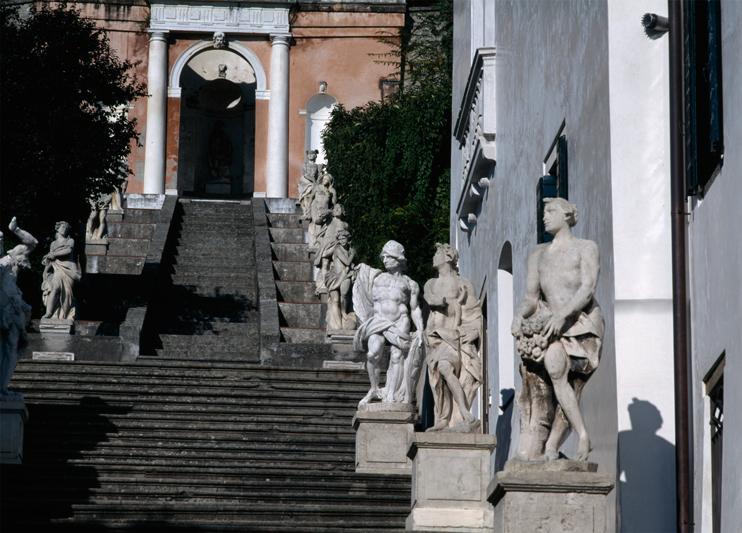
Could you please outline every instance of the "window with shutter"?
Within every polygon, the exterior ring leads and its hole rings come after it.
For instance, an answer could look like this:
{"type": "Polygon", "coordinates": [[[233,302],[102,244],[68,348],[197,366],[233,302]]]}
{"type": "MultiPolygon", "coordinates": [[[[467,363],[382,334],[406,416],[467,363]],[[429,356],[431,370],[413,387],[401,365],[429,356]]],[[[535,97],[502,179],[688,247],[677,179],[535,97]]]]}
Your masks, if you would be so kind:
{"type": "MultiPolygon", "coordinates": [[[[568,161],[567,140],[565,135],[559,135],[553,145],[545,160],[548,167],[547,174],[541,177],[538,182],[537,191],[537,243],[551,242],[552,236],[545,232],[543,220],[544,205],[543,198],[560,197],[568,200],[568,161]]],[[[563,124],[560,131],[564,128],[563,124]]]]}

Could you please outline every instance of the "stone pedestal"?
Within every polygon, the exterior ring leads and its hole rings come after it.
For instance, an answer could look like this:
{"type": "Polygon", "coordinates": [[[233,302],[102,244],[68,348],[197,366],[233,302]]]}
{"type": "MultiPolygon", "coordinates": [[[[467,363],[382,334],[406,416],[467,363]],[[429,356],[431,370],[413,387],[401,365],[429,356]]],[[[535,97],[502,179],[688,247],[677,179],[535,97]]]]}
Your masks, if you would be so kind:
{"type": "Polygon", "coordinates": [[[118,210],[110,209],[107,214],[107,221],[110,222],[119,222],[123,221],[124,215],[124,211],[122,210],[118,210]]]}
{"type": "Polygon", "coordinates": [[[95,255],[100,256],[104,256],[107,254],[108,244],[109,244],[107,239],[95,239],[86,241],[85,250],[86,256],[90,256],[95,255]]]}
{"type": "Polygon", "coordinates": [[[414,424],[417,414],[412,405],[391,403],[373,403],[367,405],[365,409],[357,411],[353,421],[353,426],[356,431],[356,472],[374,474],[409,474],[411,470],[411,462],[407,457],[408,442],[414,432],[414,424]]]}
{"type": "Polygon", "coordinates": [[[524,531],[557,531],[565,533],[602,533],[608,531],[607,496],[615,486],[612,476],[597,473],[597,464],[564,460],[540,463],[511,460],[506,465],[504,471],[498,473],[488,487],[489,500],[495,507],[494,529],[500,533],[520,533],[524,531]]]}
{"type": "Polygon", "coordinates": [[[74,329],[74,320],[70,319],[58,319],[50,318],[52,319],[42,318],[39,325],[39,329],[42,335],[54,335],[59,334],[68,335],[73,333],[74,329]]]}
{"type": "Polygon", "coordinates": [[[22,397],[12,399],[0,400],[0,464],[21,464],[23,456],[23,447],[24,425],[28,418],[28,413],[22,397]]]}
{"type": "Polygon", "coordinates": [[[469,434],[446,432],[414,433],[409,444],[408,455],[412,460],[412,508],[406,522],[406,529],[414,531],[465,532],[492,532],[493,510],[487,500],[487,487],[490,477],[491,456],[496,444],[495,435],[469,434]]]}

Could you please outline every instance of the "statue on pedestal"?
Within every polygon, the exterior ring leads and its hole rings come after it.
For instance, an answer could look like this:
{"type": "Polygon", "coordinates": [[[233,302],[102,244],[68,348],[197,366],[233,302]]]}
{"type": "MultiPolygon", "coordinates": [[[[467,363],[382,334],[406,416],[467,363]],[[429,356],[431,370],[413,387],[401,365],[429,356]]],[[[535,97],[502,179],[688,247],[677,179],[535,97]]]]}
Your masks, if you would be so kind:
{"type": "Polygon", "coordinates": [[[316,294],[327,293],[326,278],[330,269],[334,251],[338,241],[338,233],[343,230],[348,231],[349,228],[348,223],[343,220],[344,214],[344,210],[341,204],[334,204],[332,212],[332,217],[329,223],[324,229],[323,233],[317,243],[318,249],[314,264],[319,270],[316,281],[316,294]]]}
{"type": "Polygon", "coordinates": [[[412,403],[414,396],[414,384],[410,380],[419,372],[422,351],[421,347],[424,327],[422,314],[419,304],[419,285],[403,273],[406,263],[404,248],[400,243],[390,240],[384,246],[380,254],[386,273],[365,264],[359,265],[358,275],[353,288],[353,303],[360,325],[354,337],[354,350],[367,352],[367,368],[371,386],[369,392],[359,403],[359,410],[374,399],[389,403],[412,403]],[[389,366],[387,371],[385,388],[380,387],[380,361],[386,344],[391,345],[389,366]],[[410,333],[412,323],[416,329],[415,334],[410,333]]]}
{"type": "Polygon", "coordinates": [[[315,150],[307,150],[299,183],[299,203],[302,213],[302,218],[307,221],[311,220],[311,205],[315,186],[320,176],[319,169],[319,165],[315,162],[319,151],[315,150]]]}
{"type": "Polygon", "coordinates": [[[521,433],[517,458],[524,460],[556,460],[570,425],[578,434],[577,460],[586,461],[590,451],[590,441],[579,406],[580,395],[585,384],[598,365],[604,330],[604,321],[599,307],[594,298],[599,272],[599,254],[596,242],[575,238],[570,230],[577,222],[576,206],[561,198],[546,198],[543,218],[546,231],[554,237],[552,242],[539,245],[528,259],[527,285],[525,298],[513,321],[512,330],[522,361],[520,370],[523,382],[518,401],[521,412],[521,433]]]}
{"type": "Polygon", "coordinates": [[[101,194],[89,199],[91,210],[86,225],[86,243],[103,242],[107,242],[107,214],[112,202],[114,192],[107,194],[101,194]]]}
{"type": "Polygon", "coordinates": [[[472,432],[478,429],[480,424],[470,412],[472,403],[482,382],[482,362],[479,356],[479,343],[483,326],[481,307],[470,282],[460,277],[457,268],[458,252],[448,244],[436,244],[436,252],[433,259],[433,265],[438,272],[438,277],[428,280],[424,287],[424,298],[431,309],[425,330],[426,340],[426,358],[429,379],[435,402],[435,423],[428,431],[472,432]]]}
{"type": "Polygon", "coordinates": [[[308,243],[310,251],[317,251],[319,244],[324,237],[327,228],[332,216],[333,207],[337,202],[337,195],[333,183],[332,176],[323,169],[320,179],[314,188],[310,209],[310,222],[308,230],[308,243]]]}
{"type": "Polygon", "coordinates": [[[74,286],[82,277],[81,268],[76,258],[74,240],[70,236],[71,227],[69,223],[62,221],[55,224],[56,237],[50,246],[49,253],[42,259],[42,264],[45,268],[43,272],[42,292],[43,300],[46,310],[42,318],[47,319],[73,320],[75,316],[74,293],[74,286]]]}
{"type": "Polygon", "coordinates": [[[337,239],[332,251],[330,266],[325,279],[325,285],[328,292],[327,315],[327,330],[353,329],[356,327],[356,318],[353,312],[349,296],[356,276],[356,272],[354,263],[355,251],[351,246],[351,235],[347,229],[340,229],[337,233],[337,239]]]}
{"type": "Polygon", "coordinates": [[[20,394],[8,390],[8,386],[16,366],[17,361],[26,343],[26,327],[31,318],[31,307],[24,301],[16,282],[19,268],[30,268],[30,263],[28,257],[39,242],[31,235],[19,227],[14,216],[9,225],[10,231],[17,236],[22,243],[10,249],[5,255],[3,245],[3,235],[0,231],[0,254],[4,254],[0,257],[0,399],[20,399],[20,394]]]}

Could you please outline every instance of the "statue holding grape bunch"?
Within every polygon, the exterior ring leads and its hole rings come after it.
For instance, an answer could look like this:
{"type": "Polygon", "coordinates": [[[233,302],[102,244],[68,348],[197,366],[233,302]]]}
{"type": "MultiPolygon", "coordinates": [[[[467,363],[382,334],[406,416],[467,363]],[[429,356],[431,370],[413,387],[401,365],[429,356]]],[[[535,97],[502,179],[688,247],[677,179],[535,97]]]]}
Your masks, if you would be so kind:
{"type": "Polygon", "coordinates": [[[523,302],[513,321],[512,330],[522,362],[520,368],[523,384],[517,401],[521,410],[521,434],[517,458],[524,460],[556,459],[570,427],[578,434],[577,460],[586,461],[590,451],[590,440],[578,405],[582,388],[598,365],[604,329],[602,314],[594,298],[599,271],[599,256],[596,242],[575,238],[570,231],[578,219],[575,205],[562,198],[546,198],[545,202],[544,221],[546,231],[554,237],[551,243],[539,245],[528,259],[527,289],[523,302]]]}

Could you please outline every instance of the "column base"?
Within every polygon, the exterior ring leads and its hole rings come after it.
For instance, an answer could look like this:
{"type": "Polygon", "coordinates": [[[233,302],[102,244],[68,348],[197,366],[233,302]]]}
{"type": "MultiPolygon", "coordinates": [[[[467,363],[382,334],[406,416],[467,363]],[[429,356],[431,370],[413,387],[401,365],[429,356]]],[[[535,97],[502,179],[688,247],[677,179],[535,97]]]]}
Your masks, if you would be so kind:
{"type": "Polygon", "coordinates": [[[494,513],[487,499],[487,485],[490,475],[491,454],[496,444],[496,436],[468,433],[440,432],[414,433],[410,441],[408,455],[412,460],[412,510],[406,521],[406,529],[413,531],[489,533],[493,531],[494,513]]]}
{"type": "Polygon", "coordinates": [[[572,533],[603,533],[608,531],[607,496],[615,486],[612,476],[596,473],[597,465],[592,463],[564,460],[544,462],[530,462],[511,460],[506,465],[504,471],[498,473],[488,486],[488,499],[494,506],[494,526],[496,531],[503,533],[519,533],[525,531],[560,531],[572,533]]]}
{"type": "Polygon", "coordinates": [[[23,449],[24,427],[28,417],[28,413],[22,396],[18,395],[19,396],[7,399],[0,399],[0,464],[21,464],[23,457],[23,449]]]}
{"type": "Polygon", "coordinates": [[[406,455],[409,440],[414,432],[414,423],[418,415],[411,404],[384,403],[373,403],[367,405],[361,410],[357,411],[353,421],[353,426],[356,431],[356,449],[355,460],[357,473],[380,474],[411,474],[411,462],[406,455]]]}

